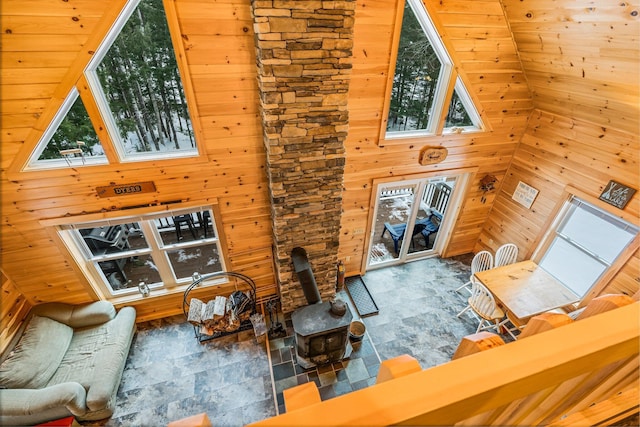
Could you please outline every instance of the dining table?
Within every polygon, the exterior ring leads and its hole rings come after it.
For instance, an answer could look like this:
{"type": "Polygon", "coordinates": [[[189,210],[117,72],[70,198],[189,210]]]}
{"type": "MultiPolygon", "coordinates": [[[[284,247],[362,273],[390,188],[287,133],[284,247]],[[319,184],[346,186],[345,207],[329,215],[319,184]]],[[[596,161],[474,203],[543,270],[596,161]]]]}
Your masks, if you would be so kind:
{"type": "Polygon", "coordinates": [[[474,276],[490,291],[503,307],[524,323],[530,318],[538,314],[573,304],[579,301],[580,297],[532,260],[527,260],[475,273],[474,276]]]}

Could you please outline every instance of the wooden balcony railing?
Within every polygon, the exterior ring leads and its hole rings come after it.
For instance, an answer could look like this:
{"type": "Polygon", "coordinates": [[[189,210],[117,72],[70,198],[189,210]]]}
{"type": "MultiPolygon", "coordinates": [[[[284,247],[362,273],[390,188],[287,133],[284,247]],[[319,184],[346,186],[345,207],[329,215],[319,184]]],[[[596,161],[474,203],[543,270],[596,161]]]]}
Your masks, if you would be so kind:
{"type": "Polygon", "coordinates": [[[255,423],[250,426],[354,426],[429,425],[559,425],[566,419],[586,420],[586,424],[592,423],[591,412],[605,411],[599,416],[612,419],[621,414],[628,415],[637,411],[640,328],[640,303],[632,304],[520,340],[334,398],[255,423]]]}

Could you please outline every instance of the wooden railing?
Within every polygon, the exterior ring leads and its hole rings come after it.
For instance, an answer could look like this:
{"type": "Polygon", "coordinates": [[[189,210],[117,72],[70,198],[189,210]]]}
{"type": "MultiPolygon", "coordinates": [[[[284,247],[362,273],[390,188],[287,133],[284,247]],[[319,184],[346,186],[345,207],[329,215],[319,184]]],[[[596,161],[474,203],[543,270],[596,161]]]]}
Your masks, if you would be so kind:
{"type": "Polygon", "coordinates": [[[629,413],[634,398],[638,392],[638,349],[640,334],[640,303],[633,303],[629,305],[501,346],[318,403],[278,416],[252,424],[253,426],[369,426],[406,425],[548,425],[560,423],[566,417],[582,418],[591,408],[609,408],[609,412],[629,413]],[[621,406],[615,406],[621,401],[627,402],[621,406]]]}

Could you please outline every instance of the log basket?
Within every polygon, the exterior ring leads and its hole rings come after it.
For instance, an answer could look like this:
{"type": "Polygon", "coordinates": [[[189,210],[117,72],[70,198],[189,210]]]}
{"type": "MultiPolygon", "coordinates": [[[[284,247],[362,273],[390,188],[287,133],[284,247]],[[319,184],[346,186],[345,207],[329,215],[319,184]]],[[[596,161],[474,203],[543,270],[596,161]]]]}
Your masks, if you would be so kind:
{"type": "MultiPolygon", "coordinates": [[[[256,286],[254,281],[249,277],[243,274],[235,272],[218,272],[202,275],[194,273],[192,277],[192,282],[184,292],[182,306],[185,319],[188,319],[189,309],[191,299],[189,295],[193,289],[197,288],[202,283],[206,280],[221,278],[233,279],[239,279],[234,281],[236,291],[241,291],[246,293],[250,300],[250,315],[256,314],[256,286]]],[[[243,320],[237,329],[229,331],[220,331],[216,332],[212,335],[203,334],[198,326],[193,325],[195,337],[201,343],[213,339],[234,334],[241,331],[252,329],[252,324],[250,320],[243,320]]]]}

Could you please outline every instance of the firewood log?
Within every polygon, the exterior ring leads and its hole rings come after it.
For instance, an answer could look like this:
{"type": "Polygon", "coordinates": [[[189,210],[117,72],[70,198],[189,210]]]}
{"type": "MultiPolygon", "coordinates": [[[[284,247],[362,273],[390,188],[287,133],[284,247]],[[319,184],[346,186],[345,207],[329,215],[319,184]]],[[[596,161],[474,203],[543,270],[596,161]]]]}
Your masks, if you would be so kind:
{"type": "Polygon", "coordinates": [[[204,303],[200,300],[196,298],[192,298],[189,304],[189,310],[187,320],[196,327],[202,324],[202,314],[204,303]]]}

